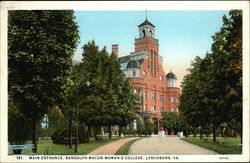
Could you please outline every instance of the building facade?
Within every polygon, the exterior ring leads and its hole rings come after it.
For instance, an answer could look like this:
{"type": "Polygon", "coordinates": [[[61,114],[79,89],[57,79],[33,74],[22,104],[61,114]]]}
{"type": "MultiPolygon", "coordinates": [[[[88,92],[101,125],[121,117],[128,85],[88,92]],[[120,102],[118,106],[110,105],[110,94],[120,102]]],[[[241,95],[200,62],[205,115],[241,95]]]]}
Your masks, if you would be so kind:
{"type": "MultiPolygon", "coordinates": [[[[158,39],[155,38],[155,26],[146,19],[145,21],[138,26],[139,32],[139,37],[135,39],[135,47],[134,52],[131,52],[128,56],[118,57],[121,64],[121,68],[124,72],[128,78],[130,78],[131,83],[134,88],[134,92],[140,95],[142,99],[141,107],[141,111],[145,113],[145,117],[153,119],[156,125],[155,134],[160,130],[159,120],[162,118],[161,112],[165,112],[167,111],[174,112],[178,112],[179,101],[180,91],[176,84],[177,78],[175,74],[171,71],[167,74],[164,72],[162,64],[162,58],[159,53],[159,46],[158,39]]],[[[118,56],[118,44],[112,46],[112,52],[118,56]]]]}

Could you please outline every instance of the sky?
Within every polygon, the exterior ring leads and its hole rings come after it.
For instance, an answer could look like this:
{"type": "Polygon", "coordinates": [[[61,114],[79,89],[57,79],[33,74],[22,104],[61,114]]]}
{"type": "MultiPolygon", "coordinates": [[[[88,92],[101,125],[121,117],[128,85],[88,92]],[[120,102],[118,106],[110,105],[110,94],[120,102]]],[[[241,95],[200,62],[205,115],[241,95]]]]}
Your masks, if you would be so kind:
{"type": "MultiPolygon", "coordinates": [[[[176,11],[158,10],[157,11],[147,10],[147,18],[155,27],[155,38],[159,40],[159,53],[163,58],[163,68],[166,74],[170,71],[174,72],[177,76],[179,87],[184,76],[188,73],[187,68],[189,68],[192,60],[197,56],[204,57],[206,53],[211,51],[211,46],[213,42],[212,37],[215,33],[219,31],[223,24],[222,18],[224,14],[228,17],[228,11],[224,10],[211,10],[203,11],[205,10],[184,11],[180,10],[176,11]]],[[[79,27],[80,42],[79,43],[73,59],[81,61],[82,55],[82,51],[81,47],[88,42],[94,40],[101,50],[105,45],[108,52],[111,52],[111,47],[114,43],[119,45],[119,56],[124,56],[129,54],[134,51],[134,40],[139,37],[138,25],[145,21],[146,15],[146,11],[75,11],[76,21],[79,27]]]]}

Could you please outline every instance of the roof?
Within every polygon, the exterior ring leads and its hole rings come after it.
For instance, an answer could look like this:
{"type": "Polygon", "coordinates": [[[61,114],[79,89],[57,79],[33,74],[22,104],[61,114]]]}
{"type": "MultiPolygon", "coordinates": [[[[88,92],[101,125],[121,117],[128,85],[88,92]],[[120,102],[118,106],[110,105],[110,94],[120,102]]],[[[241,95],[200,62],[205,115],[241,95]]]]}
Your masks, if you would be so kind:
{"type": "Polygon", "coordinates": [[[172,79],[177,80],[177,78],[175,74],[170,71],[166,76],[167,80],[168,80],[172,79]]]}
{"type": "Polygon", "coordinates": [[[130,60],[127,65],[126,69],[133,68],[140,68],[140,67],[139,63],[135,60],[130,60]]]}
{"type": "Polygon", "coordinates": [[[156,27],[146,19],[144,22],[137,26],[140,27],[147,25],[154,27],[156,27]]]}

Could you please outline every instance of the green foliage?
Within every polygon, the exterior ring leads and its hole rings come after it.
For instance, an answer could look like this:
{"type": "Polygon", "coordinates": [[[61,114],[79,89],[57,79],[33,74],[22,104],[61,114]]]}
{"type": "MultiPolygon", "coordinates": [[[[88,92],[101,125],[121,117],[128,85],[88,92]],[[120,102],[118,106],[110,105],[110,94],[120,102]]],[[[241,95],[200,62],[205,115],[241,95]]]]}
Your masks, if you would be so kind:
{"type": "MultiPolygon", "coordinates": [[[[227,144],[223,146],[220,145],[220,146],[216,143],[213,142],[211,137],[209,137],[208,141],[205,141],[198,138],[189,137],[187,138],[182,139],[185,140],[189,142],[200,146],[203,147],[216,151],[223,154],[241,154],[242,152],[241,148],[235,145],[238,143],[240,143],[240,139],[238,138],[230,138],[232,137],[227,138],[227,144]]],[[[217,139],[218,141],[224,139],[224,138],[217,137],[217,139]]]]}
{"type": "Polygon", "coordinates": [[[117,58],[114,54],[109,55],[106,51],[105,47],[101,50],[96,46],[94,41],[93,41],[83,46],[83,62],[79,66],[78,72],[75,74],[78,74],[79,92],[80,115],[79,117],[81,121],[88,125],[95,126],[108,126],[117,124],[123,126],[135,118],[135,113],[137,109],[137,97],[133,94],[132,89],[129,82],[125,77],[123,73],[120,69],[120,65],[117,58]],[[86,81],[90,82],[89,86],[86,85],[86,81]]]}
{"type": "Polygon", "coordinates": [[[134,142],[138,140],[139,139],[134,139],[136,140],[129,141],[129,142],[125,144],[121,147],[119,149],[115,154],[116,155],[128,155],[129,153],[130,147],[134,142]]]}
{"type": "Polygon", "coordinates": [[[180,131],[182,131],[187,128],[188,128],[188,126],[185,120],[183,115],[181,114],[179,114],[175,112],[162,112],[162,117],[163,117],[160,122],[161,126],[166,129],[176,129],[180,131]]]}
{"type": "MultiPolygon", "coordinates": [[[[214,43],[212,45],[212,54],[207,53],[204,58],[196,57],[192,64],[192,68],[188,69],[191,73],[185,76],[183,85],[182,94],[180,98],[180,109],[188,121],[189,124],[196,128],[200,126],[203,128],[213,125],[213,133],[223,123],[231,123],[232,118],[240,125],[236,125],[239,132],[241,132],[242,127],[242,11],[238,10],[230,10],[228,19],[225,15],[223,18],[223,25],[220,31],[213,36],[214,43]]],[[[235,125],[231,125],[232,128],[235,125]]]]}
{"type": "Polygon", "coordinates": [[[20,108],[18,104],[14,104],[11,100],[9,103],[8,110],[8,141],[10,144],[14,144],[16,145],[20,144],[24,144],[29,140],[31,139],[32,127],[31,125],[32,123],[31,119],[21,112],[20,113],[20,108]]]}
{"type": "MultiPolygon", "coordinates": [[[[34,128],[36,132],[38,128],[37,123],[51,107],[57,104],[60,105],[65,100],[64,95],[67,93],[69,80],[68,79],[72,58],[75,49],[79,38],[78,31],[78,27],[74,21],[73,10],[9,10],[8,25],[8,90],[14,103],[20,104],[20,111],[33,120],[34,128]]],[[[36,146],[38,136],[35,133],[33,140],[36,146]]]]}
{"type": "Polygon", "coordinates": [[[78,34],[78,27],[74,21],[73,11],[67,10],[62,11],[34,10],[20,10],[18,11],[9,11],[8,42],[9,49],[8,53],[9,69],[9,91],[13,96],[14,101],[20,101],[21,109],[30,116],[34,118],[40,118],[47,112],[47,108],[60,103],[67,88],[65,85],[69,71],[73,54],[79,37],[78,34]]]}
{"type": "Polygon", "coordinates": [[[152,119],[147,119],[145,122],[145,127],[143,133],[145,135],[151,135],[153,132],[155,127],[154,123],[152,119]]]}
{"type": "Polygon", "coordinates": [[[40,128],[39,131],[39,136],[42,137],[51,137],[54,133],[56,131],[63,128],[67,128],[68,126],[68,122],[67,120],[62,113],[60,113],[57,107],[52,107],[54,108],[50,108],[48,114],[47,112],[48,120],[48,128],[40,128]]]}
{"type": "Polygon", "coordinates": [[[128,124],[129,125],[123,128],[122,129],[123,134],[124,132],[124,135],[135,135],[137,131],[135,130],[133,126],[133,122],[131,122],[128,124]]]}
{"type": "MultiPolygon", "coordinates": [[[[38,153],[36,154],[45,154],[45,148],[48,147],[48,154],[51,155],[80,155],[74,151],[74,148],[70,149],[64,144],[55,144],[51,141],[53,140],[39,140],[38,143],[38,153]]],[[[92,137],[90,140],[90,142],[82,144],[79,144],[78,148],[80,153],[83,155],[87,154],[92,151],[106,144],[110,143],[119,139],[119,137],[115,137],[111,139],[104,137],[104,140],[99,141],[95,141],[92,137]]],[[[23,150],[22,154],[23,153],[30,153],[30,150],[23,150]]],[[[12,154],[12,151],[8,150],[9,154],[12,154]]]]}
{"type": "MultiPolygon", "coordinates": [[[[58,144],[69,144],[70,132],[70,131],[71,130],[63,128],[65,129],[60,129],[55,132],[54,133],[52,137],[53,143],[58,144]]],[[[79,143],[83,143],[87,142],[87,131],[85,127],[79,127],[78,137],[79,143]]],[[[73,129],[72,136],[72,142],[75,143],[75,135],[76,137],[74,130],[75,132],[75,128],[71,128],[73,129]]]]}

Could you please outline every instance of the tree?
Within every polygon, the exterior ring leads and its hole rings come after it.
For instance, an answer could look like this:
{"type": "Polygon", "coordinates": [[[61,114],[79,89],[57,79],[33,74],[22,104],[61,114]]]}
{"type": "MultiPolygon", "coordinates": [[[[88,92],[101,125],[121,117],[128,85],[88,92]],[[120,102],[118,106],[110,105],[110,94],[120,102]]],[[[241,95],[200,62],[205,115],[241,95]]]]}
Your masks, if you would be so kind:
{"type": "Polygon", "coordinates": [[[213,126],[214,143],[216,140],[216,129],[224,123],[233,124],[230,126],[236,126],[235,121],[240,124],[240,132],[242,129],[242,11],[233,10],[229,12],[230,17],[223,16],[223,28],[212,37],[214,41],[212,45],[212,53],[206,55],[204,59],[197,57],[193,63],[189,74],[185,77],[182,92],[180,109],[193,127],[213,126]],[[232,123],[232,119],[236,120],[232,123]]]}
{"type": "Polygon", "coordinates": [[[48,127],[43,128],[42,125],[39,131],[39,135],[43,137],[51,137],[54,133],[56,131],[60,129],[68,127],[67,126],[67,118],[66,120],[65,116],[61,110],[58,106],[54,106],[53,108],[49,108],[49,110],[47,114],[46,115],[48,119],[48,127]]]}
{"type": "Polygon", "coordinates": [[[225,121],[227,123],[234,119],[240,124],[240,134],[242,134],[242,74],[242,10],[231,10],[229,13],[229,18],[223,15],[223,26],[220,31],[213,36],[214,42],[212,46],[212,50],[213,54],[212,57],[214,61],[213,66],[214,72],[216,68],[216,74],[215,72],[216,77],[220,76],[218,83],[221,85],[219,85],[224,91],[220,89],[220,95],[224,98],[221,102],[225,109],[225,115],[227,115],[225,121]]]}
{"type": "Polygon", "coordinates": [[[33,142],[35,146],[34,152],[37,153],[37,143],[38,137],[37,130],[39,121],[50,108],[57,104],[59,105],[63,100],[63,97],[67,88],[68,78],[72,57],[79,38],[78,33],[78,27],[74,21],[73,10],[63,10],[59,11],[47,10],[21,10],[19,11],[9,11],[8,38],[8,57],[9,67],[8,71],[9,75],[9,93],[11,93],[14,103],[19,103],[22,112],[32,119],[34,125],[33,128],[33,142]]]}
{"type": "Polygon", "coordinates": [[[120,65],[117,58],[114,54],[109,55],[106,51],[105,47],[101,50],[96,46],[94,41],[93,41],[83,46],[83,61],[80,65],[79,75],[81,74],[79,78],[78,77],[80,83],[79,88],[79,94],[81,109],[80,118],[83,122],[89,126],[94,126],[98,128],[101,126],[109,126],[117,124],[120,125],[124,125],[128,123],[133,118],[135,118],[136,97],[133,93],[128,79],[126,79],[123,73],[120,69],[120,65]],[[86,81],[90,81],[90,85],[88,88],[85,83],[86,81]]]}
{"type": "Polygon", "coordinates": [[[173,129],[171,130],[175,129],[180,131],[186,129],[184,128],[188,127],[182,114],[179,114],[175,112],[162,112],[162,117],[163,117],[160,121],[161,126],[166,129],[173,129]]]}

